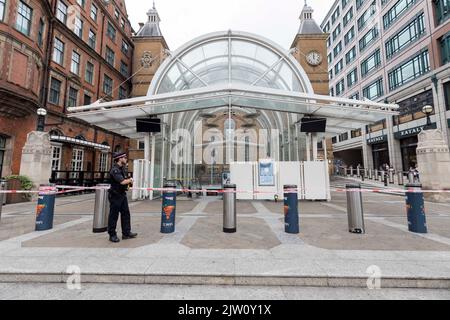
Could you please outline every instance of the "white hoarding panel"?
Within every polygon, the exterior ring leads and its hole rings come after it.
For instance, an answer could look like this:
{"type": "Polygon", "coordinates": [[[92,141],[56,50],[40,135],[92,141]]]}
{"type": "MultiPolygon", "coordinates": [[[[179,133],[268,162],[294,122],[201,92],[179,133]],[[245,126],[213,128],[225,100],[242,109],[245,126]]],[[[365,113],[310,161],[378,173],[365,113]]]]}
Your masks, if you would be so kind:
{"type": "Polygon", "coordinates": [[[327,200],[327,176],[325,166],[323,161],[313,161],[311,162],[304,162],[304,168],[303,172],[304,176],[305,200],[327,200]]]}
{"type": "MultiPolygon", "coordinates": [[[[237,190],[253,191],[253,183],[254,179],[253,174],[254,163],[248,162],[235,162],[230,164],[230,179],[232,184],[236,184],[237,190]]],[[[237,192],[237,200],[253,200],[253,192],[237,192]]]]}

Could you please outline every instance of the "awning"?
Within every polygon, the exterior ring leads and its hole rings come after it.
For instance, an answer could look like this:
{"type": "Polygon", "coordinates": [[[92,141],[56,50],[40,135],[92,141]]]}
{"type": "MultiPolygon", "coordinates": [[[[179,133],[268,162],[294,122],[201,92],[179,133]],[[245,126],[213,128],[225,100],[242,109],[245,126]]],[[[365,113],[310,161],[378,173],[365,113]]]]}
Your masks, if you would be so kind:
{"type": "Polygon", "coordinates": [[[110,150],[110,146],[102,145],[104,144],[99,144],[79,139],[77,139],[65,136],[52,135],[51,137],[50,135],[50,140],[56,142],[60,142],[74,144],[89,147],[100,150],[104,151],[108,151],[110,150]]]}

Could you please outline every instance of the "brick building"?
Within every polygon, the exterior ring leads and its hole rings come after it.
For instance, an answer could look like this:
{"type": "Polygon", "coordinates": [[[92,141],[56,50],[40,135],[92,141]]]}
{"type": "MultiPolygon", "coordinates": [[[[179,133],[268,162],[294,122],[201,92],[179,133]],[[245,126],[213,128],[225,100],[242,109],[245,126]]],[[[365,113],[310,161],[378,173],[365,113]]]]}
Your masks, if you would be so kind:
{"type": "Polygon", "coordinates": [[[128,139],[75,119],[68,119],[66,107],[90,104],[100,99],[113,100],[128,98],[131,93],[131,79],[132,58],[134,46],[131,39],[132,31],[123,0],[116,0],[107,2],[98,0],[0,0],[0,74],[0,176],[20,173],[21,154],[28,133],[36,129],[37,117],[36,112],[39,107],[47,109],[47,116],[45,122],[45,131],[50,133],[53,150],[52,165],[54,170],[85,171],[106,171],[110,165],[112,152],[120,150],[128,151],[128,139]]]}

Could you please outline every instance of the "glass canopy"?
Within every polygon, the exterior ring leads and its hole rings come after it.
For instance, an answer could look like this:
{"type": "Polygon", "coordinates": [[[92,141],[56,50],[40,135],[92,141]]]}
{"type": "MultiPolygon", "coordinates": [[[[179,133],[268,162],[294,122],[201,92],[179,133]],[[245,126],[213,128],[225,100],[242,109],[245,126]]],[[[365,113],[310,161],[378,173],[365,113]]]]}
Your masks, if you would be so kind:
{"type": "Polygon", "coordinates": [[[307,86],[304,82],[305,76],[298,72],[301,68],[288,51],[282,49],[270,41],[244,33],[230,32],[226,33],[214,33],[200,39],[194,40],[175,52],[168,61],[160,67],[159,71],[152,83],[149,94],[159,94],[227,84],[240,84],[288,91],[307,92],[307,86]]]}

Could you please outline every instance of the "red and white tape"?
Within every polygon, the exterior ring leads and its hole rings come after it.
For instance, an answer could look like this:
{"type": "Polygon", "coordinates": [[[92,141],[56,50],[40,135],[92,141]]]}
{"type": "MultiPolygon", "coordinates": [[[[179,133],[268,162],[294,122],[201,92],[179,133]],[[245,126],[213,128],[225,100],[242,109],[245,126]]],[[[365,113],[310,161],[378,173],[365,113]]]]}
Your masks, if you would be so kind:
{"type": "MultiPolygon", "coordinates": [[[[87,190],[104,190],[109,188],[103,187],[85,187],[60,185],[53,187],[45,187],[44,189],[36,190],[0,190],[0,194],[34,194],[32,193],[41,194],[62,194],[82,191],[87,190]],[[62,189],[62,191],[55,191],[58,189],[62,189]]],[[[263,194],[274,194],[274,191],[246,190],[222,189],[186,189],[164,188],[131,188],[128,190],[149,191],[174,192],[193,193],[216,193],[220,194],[225,193],[240,193],[263,194]]],[[[414,187],[411,187],[406,189],[382,189],[378,188],[370,189],[364,189],[354,188],[350,189],[344,188],[330,188],[330,191],[342,193],[349,192],[374,193],[450,193],[450,190],[446,189],[436,190],[426,190],[414,187]]],[[[283,190],[283,193],[305,193],[307,192],[323,190],[318,188],[304,188],[288,189],[283,190]]]]}

